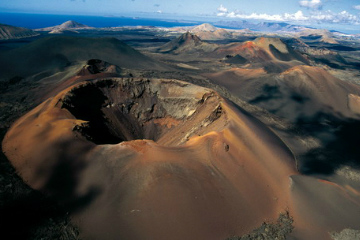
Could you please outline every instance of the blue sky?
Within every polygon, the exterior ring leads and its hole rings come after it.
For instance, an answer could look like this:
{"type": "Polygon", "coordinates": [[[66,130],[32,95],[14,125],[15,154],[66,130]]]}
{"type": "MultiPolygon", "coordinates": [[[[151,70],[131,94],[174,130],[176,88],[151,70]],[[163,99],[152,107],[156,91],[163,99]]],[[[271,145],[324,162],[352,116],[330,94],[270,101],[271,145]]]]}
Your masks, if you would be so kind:
{"type": "Polygon", "coordinates": [[[162,16],[177,18],[180,17],[203,17],[231,20],[241,19],[265,21],[275,21],[279,22],[283,21],[302,24],[342,24],[360,27],[360,0],[219,0],[141,0],[10,0],[0,1],[0,12],[21,12],[34,13],[67,14],[99,15],[130,16],[144,15],[161,17],[162,16]]]}

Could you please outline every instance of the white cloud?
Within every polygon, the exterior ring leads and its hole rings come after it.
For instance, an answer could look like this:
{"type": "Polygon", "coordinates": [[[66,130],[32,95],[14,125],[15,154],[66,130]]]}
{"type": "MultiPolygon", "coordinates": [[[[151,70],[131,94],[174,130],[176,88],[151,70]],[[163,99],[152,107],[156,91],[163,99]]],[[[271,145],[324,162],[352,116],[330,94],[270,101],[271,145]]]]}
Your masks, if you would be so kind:
{"type": "Polygon", "coordinates": [[[352,7],[354,7],[354,9],[360,10],[360,5],[357,5],[352,7]]]}
{"type": "MultiPolygon", "coordinates": [[[[281,21],[283,20],[281,15],[277,15],[261,14],[253,13],[248,15],[244,14],[238,14],[234,12],[231,12],[226,15],[226,16],[232,18],[250,19],[266,20],[269,21],[281,21]]],[[[218,15],[219,17],[219,14],[218,15]]]]}
{"type": "Polygon", "coordinates": [[[326,11],[324,12],[320,12],[317,14],[312,14],[310,19],[319,23],[324,23],[322,22],[331,23],[351,24],[359,25],[360,23],[360,17],[357,16],[349,13],[350,12],[344,11],[343,11],[339,13],[335,13],[331,11],[326,11]]]}
{"type": "Polygon", "coordinates": [[[235,12],[230,12],[226,13],[220,12],[216,15],[219,16],[231,18],[252,19],[255,20],[277,21],[295,20],[299,21],[308,20],[308,18],[303,15],[302,11],[299,11],[293,14],[286,13],[282,15],[278,14],[272,15],[264,13],[259,13],[261,14],[256,13],[246,14],[239,13],[235,12]]]}
{"type": "Polygon", "coordinates": [[[304,15],[302,11],[300,10],[298,11],[297,12],[293,14],[285,13],[284,16],[284,20],[293,21],[304,21],[309,20],[309,17],[305,16],[304,15]]]}
{"type": "Polygon", "coordinates": [[[296,22],[319,23],[330,23],[349,24],[360,25],[360,16],[354,15],[346,11],[342,11],[338,13],[335,13],[331,11],[313,11],[308,15],[306,15],[300,10],[294,13],[290,13],[278,14],[272,15],[264,13],[255,13],[247,14],[238,12],[240,11],[224,12],[218,12],[216,16],[222,17],[233,18],[248,19],[270,21],[278,21],[280,22],[285,21],[296,22]]]}
{"type": "Polygon", "coordinates": [[[216,9],[221,13],[227,13],[228,11],[227,7],[226,9],[222,4],[216,9]]]}
{"type": "Polygon", "coordinates": [[[322,4],[321,0],[301,0],[303,1],[299,1],[299,5],[302,7],[304,7],[314,9],[320,9],[322,8],[322,4]]]}

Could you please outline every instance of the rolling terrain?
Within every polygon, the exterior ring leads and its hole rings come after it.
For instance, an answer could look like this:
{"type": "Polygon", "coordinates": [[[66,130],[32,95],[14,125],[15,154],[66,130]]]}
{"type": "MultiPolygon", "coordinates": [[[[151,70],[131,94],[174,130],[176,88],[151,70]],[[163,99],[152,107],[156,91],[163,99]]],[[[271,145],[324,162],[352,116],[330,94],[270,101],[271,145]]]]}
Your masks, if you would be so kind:
{"type": "Polygon", "coordinates": [[[0,71],[2,71],[1,79],[10,79],[16,77],[25,78],[37,74],[49,75],[61,71],[72,64],[97,58],[127,68],[144,69],[161,69],[162,67],[154,61],[120,41],[114,38],[98,38],[94,39],[81,37],[61,36],[53,36],[40,39],[22,47],[9,50],[2,53],[0,57],[0,71]]]}
{"type": "Polygon", "coordinates": [[[310,118],[318,114],[325,113],[340,117],[349,118],[358,118],[358,114],[356,98],[360,92],[359,86],[351,83],[348,83],[334,77],[324,70],[317,67],[300,65],[289,69],[279,74],[267,75],[263,68],[259,69],[248,69],[234,68],[218,73],[204,74],[217,83],[226,86],[235,94],[246,100],[293,122],[300,121],[301,118],[310,118]]]}

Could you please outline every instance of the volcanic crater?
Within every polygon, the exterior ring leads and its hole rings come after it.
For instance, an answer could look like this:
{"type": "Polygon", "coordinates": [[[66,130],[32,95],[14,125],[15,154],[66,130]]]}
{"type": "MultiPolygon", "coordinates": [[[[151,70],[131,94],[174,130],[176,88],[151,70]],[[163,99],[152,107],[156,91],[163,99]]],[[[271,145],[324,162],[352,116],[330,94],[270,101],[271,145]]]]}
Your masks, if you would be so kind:
{"type": "Polygon", "coordinates": [[[17,171],[27,184],[56,198],[70,208],[73,220],[79,227],[84,238],[101,239],[141,239],[151,235],[156,239],[224,239],[232,234],[245,234],[261,224],[263,220],[276,221],[280,212],[285,212],[288,207],[288,178],[296,172],[292,153],[277,136],[249,114],[233,105],[212,90],[177,80],[136,78],[107,78],[78,83],[64,90],[41,104],[18,120],[7,133],[3,142],[3,149],[17,171]],[[169,214],[176,217],[176,224],[168,219],[169,214]]]}
{"type": "Polygon", "coordinates": [[[186,142],[191,135],[200,134],[210,130],[205,129],[208,125],[222,116],[222,110],[220,103],[220,97],[213,91],[193,86],[187,83],[173,80],[163,80],[157,81],[146,79],[135,79],[113,78],[83,83],[68,91],[62,98],[62,108],[67,109],[75,118],[87,121],[74,129],[96,144],[112,144],[139,139],[146,139],[155,141],[163,145],[176,145],[186,142]]]}

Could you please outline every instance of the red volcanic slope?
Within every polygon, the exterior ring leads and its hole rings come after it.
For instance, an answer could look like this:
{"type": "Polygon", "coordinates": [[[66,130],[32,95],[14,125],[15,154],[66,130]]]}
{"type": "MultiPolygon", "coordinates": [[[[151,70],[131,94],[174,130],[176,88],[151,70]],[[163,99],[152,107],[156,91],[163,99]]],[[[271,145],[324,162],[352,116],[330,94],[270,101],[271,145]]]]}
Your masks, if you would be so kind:
{"type": "Polygon", "coordinates": [[[209,54],[210,56],[217,57],[235,56],[238,55],[246,59],[251,66],[251,68],[260,68],[264,67],[267,72],[272,73],[276,72],[278,73],[290,68],[294,66],[308,64],[308,60],[301,55],[301,54],[290,47],[281,40],[277,38],[268,38],[262,37],[254,40],[255,41],[250,41],[238,43],[233,43],[217,48],[214,52],[209,54]]]}

